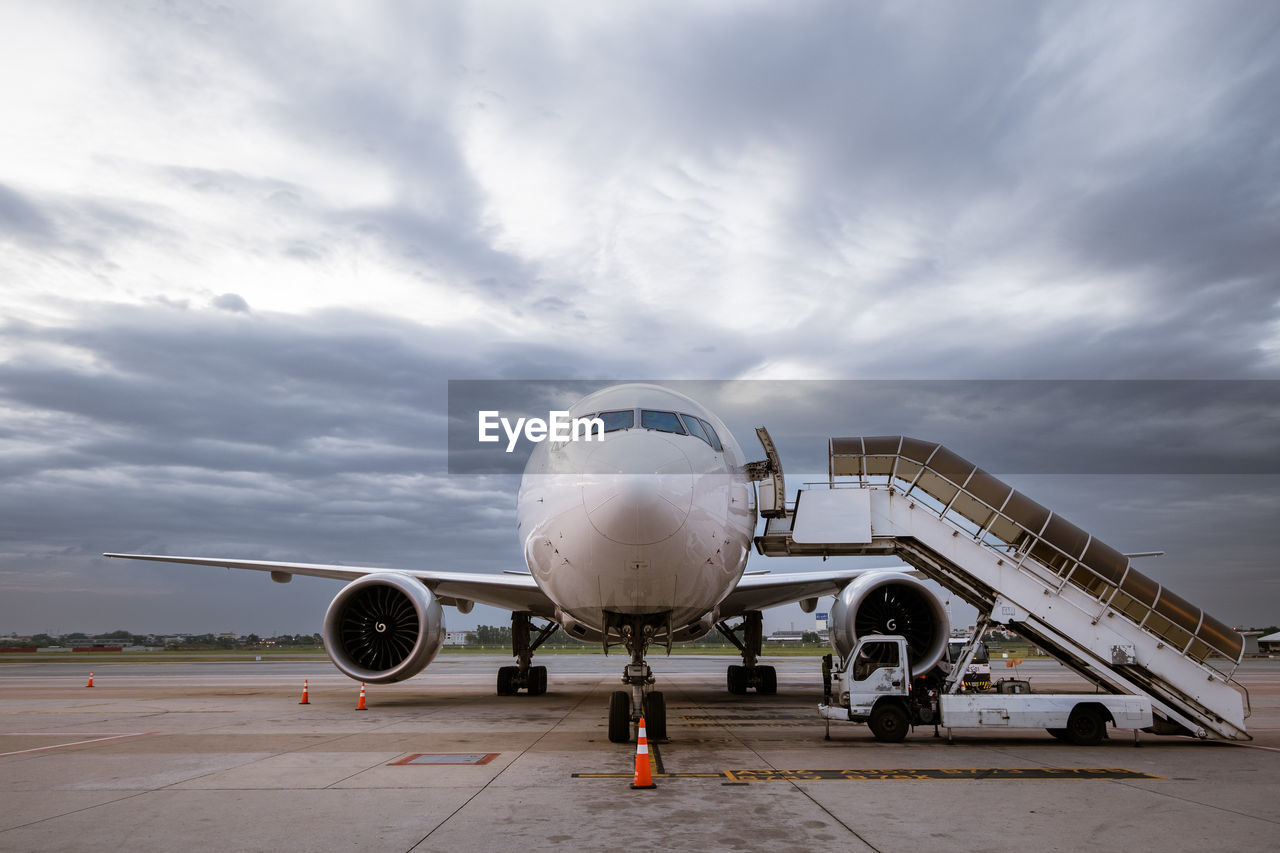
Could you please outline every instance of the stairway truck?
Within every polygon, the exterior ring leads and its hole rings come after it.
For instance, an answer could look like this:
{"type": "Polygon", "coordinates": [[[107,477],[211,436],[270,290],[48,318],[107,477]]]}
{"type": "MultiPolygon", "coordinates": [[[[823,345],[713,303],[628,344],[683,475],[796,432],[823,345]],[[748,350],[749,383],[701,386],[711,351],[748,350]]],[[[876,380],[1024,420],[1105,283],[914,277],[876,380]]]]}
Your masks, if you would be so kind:
{"type": "Polygon", "coordinates": [[[1045,693],[1031,693],[1027,681],[1003,681],[996,692],[943,693],[944,680],[933,671],[919,676],[910,671],[906,638],[893,635],[872,635],[862,638],[840,668],[830,672],[826,701],[819,706],[820,715],[830,720],[867,724],[877,741],[901,742],[916,725],[1003,730],[1034,728],[1045,729],[1054,737],[1078,745],[1093,745],[1106,738],[1106,725],[1135,730],[1150,729],[1154,723],[1150,698],[1140,695],[1045,693]]]}

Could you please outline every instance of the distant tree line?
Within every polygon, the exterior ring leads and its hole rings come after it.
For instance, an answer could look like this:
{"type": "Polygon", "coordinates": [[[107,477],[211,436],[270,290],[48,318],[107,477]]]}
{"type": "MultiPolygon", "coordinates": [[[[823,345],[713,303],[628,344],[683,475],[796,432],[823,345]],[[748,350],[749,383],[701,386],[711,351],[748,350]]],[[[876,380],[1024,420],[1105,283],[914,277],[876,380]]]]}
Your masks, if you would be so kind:
{"type": "MultiPolygon", "coordinates": [[[[256,634],[241,636],[202,634],[169,639],[170,635],[163,635],[165,648],[188,650],[277,648],[282,647],[313,647],[323,644],[320,634],[286,634],[269,637],[261,637],[256,634]]],[[[92,644],[107,644],[125,646],[159,646],[157,635],[142,635],[123,630],[94,635],[78,632],[56,635],[45,633],[34,634],[28,638],[15,636],[0,637],[0,647],[7,645],[19,645],[40,648],[68,646],[86,646],[92,644]]]]}

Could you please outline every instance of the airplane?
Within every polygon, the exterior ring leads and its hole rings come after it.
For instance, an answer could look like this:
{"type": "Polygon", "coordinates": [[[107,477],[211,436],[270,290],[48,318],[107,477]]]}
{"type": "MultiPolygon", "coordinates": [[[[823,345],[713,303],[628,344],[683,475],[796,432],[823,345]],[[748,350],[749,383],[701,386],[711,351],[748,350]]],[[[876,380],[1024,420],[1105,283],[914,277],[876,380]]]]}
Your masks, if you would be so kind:
{"type": "Polygon", "coordinates": [[[535,650],[560,627],[577,640],[624,647],[630,658],[623,671],[625,689],[612,692],[607,716],[610,741],[630,742],[633,725],[644,716],[649,738],[666,738],[666,702],[646,658],[650,649],[721,632],[740,652],[743,663],[727,666],[726,686],[732,694],[777,692],[776,669],[759,663],[763,638],[762,609],[796,602],[813,613],[821,596],[836,595],[829,616],[834,647],[844,657],[865,633],[904,633],[912,640],[913,668],[925,672],[941,658],[950,632],[945,606],[908,568],[836,570],[779,574],[745,571],[758,516],[785,513],[783,474],[767,430],[757,430],[768,458],[751,463],[722,419],[690,397],[657,385],[632,383],[608,387],[585,396],[568,410],[572,418],[600,418],[605,430],[593,440],[541,441],[530,454],[517,495],[517,525],[527,570],[494,574],[106,552],[105,557],[213,566],[269,572],[272,580],[287,584],[295,574],[348,581],[326,610],[322,635],[326,651],[338,670],[356,680],[373,683],[399,682],[420,673],[442,648],[445,605],[467,614],[477,602],[512,611],[513,665],[498,668],[496,693],[539,695],[547,690],[547,668],[531,664],[535,650]]]}

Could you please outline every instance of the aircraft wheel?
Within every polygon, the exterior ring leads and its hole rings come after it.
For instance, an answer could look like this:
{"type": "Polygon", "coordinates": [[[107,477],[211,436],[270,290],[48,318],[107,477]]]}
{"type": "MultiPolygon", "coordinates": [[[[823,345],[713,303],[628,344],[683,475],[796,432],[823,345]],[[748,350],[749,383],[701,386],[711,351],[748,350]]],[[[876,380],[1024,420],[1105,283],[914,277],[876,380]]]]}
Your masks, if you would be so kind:
{"type": "Polygon", "coordinates": [[[649,739],[656,741],[667,740],[667,735],[665,698],[663,693],[654,691],[647,694],[645,701],[645,712],[646,734],[649,739]]]}
{"type": "Polygon", "coordinates": [[[727,669],[727,686],[729,693],[737,695],[742,695],[746,693],[746,676],[745,667],[738,665],[730,665],[727,669]]]}
{"type": "Polygon", "coordinates": [[[903,741],[906,737],[908,731],[909,721],[905,712],[899,705],[891,703],[883,703],[873,710],[868,721],[868,725],[877,741],[895,743],[903,741]]]}
{"type": "Polygon", "coordinates": [[[517,667],[513,666],[503,666],[498,669],[497,674],[497,695],[513,695],[517,692],[514,686],[514,678],[518,671],[517,667]]]}
{"type": "Polygon", "coordinates": [[[631,738],[631,698],[629,693],[625,691],[615,691],[611,694],[608,723],[609,741],[616,743],[629,743],[631,738]]]}
{"type": "Polygon", "coordinates": [[[772,666],[757,666],[757,672],[758,680],[757,693],[761,694],[772,695],[777,693],[777,680],[776,669],[772,666]]]}
{"type": "Polygon", "coordinates": [[[528,690],[529,695],[542,695],[546,693],[547,685],[547,668],[544,666],[532,666],[529,671],[530,684],[528,690]]]}
{"type": "Polygon", "coordinates": [[[1080,746],[1090,746],[1098,744],[1104,737],[1106,733],[1106,724],[1102,713],[1094,707],[1082,706],[1077,706],[1068,717],[1067,733],[1071,743],[1080,746]]]}

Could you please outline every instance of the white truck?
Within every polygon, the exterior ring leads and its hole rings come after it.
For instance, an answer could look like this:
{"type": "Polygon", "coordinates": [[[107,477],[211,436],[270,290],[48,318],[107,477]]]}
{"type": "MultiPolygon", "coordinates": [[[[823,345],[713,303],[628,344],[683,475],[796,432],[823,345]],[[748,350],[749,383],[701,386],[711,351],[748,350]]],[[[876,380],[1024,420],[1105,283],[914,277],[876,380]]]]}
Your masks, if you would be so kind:
{"type": "MultiPolygon", "coordinates": [[[[973,655],[964,672],[961,690],[983,690],[992,688],[991,667],[988,652],[984,643],[978,641],[973,655]]],[[[965,651],[969,640],[962,637],[954,637],[949,639],[942,659],[948,669],[956,665],[965,651]]]]}
{"type": "Polygon", "coordinates": [[[933,674],[916,675],[909,670],[906,638],[895,635],[869,635],[860,639],[852,654],[834,672],[824,665],[827,699],[819,707],[820,715],[829,720],[866,723],[877,741],[902,742],[911,726],[928,725],[952,728],[975,728],[1005,730],[1020,728],[1043,728],[1057,738],[1077,745],[1095,745],[1106,736],[1106,723],[1136,731],[1153,727],[1152,701],[1142,695],[1031,693],[1027,681],[1004,680],[993,692],[947,693],[950,683],[933,674]],[[838,688],[834,695],[831,689],[833,682],[838,688]]]}

